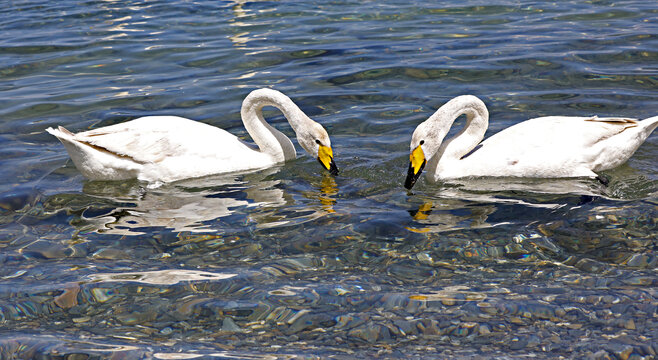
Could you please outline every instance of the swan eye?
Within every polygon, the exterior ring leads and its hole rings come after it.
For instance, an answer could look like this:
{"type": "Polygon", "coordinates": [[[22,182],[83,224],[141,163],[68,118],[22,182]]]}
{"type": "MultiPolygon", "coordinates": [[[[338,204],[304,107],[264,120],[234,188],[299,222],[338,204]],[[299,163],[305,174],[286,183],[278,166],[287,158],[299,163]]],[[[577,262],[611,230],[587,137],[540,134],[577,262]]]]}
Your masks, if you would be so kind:
{"type": "Polygon", "coordinates": [[[321,144],[320,140],[317,139],[315,140],[316,144],[321,145],[321,144]]]}
{"type": "Polygon", "coordinates": [[[421,145],[425,144],[424,143],[424,140],[422,140],[418,143],[421,145]]]}

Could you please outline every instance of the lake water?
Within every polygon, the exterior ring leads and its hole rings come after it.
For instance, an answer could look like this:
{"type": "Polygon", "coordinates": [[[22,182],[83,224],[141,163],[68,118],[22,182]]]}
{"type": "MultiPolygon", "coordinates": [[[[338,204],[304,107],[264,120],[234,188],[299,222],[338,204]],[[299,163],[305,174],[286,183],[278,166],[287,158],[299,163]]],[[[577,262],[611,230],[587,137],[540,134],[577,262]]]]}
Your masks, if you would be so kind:
{"type": "MultiPolygon", "coordinates": [[[[652,359],[658,351],[658,164],[658,133],[653,134],[626,165],[606,172],[610,185],[587,180],[514,181],[510,179],[484,179],[456,184],[431,184],[422,178],[411,193],[403,189],[412,130],[452,96],[477,94],[492,113],[488,135],[525,119],[547,115],[648,117],[658,115],[658,7],[651,1],[585,1],[534,2],[512,1],[244,1],[23,1],[0,2],[0,247],[0,358],[115,359],[260,358],[588,358],[652,359]],[[264,87],[280,90],[329,131],[340,175],[332,177],[298,146],[298,159],[266,170],[183,181],[152,189],[138,182],[94,182],[85,180],[72,164],[62,145],[43,129],[61,124],[74,132],[117,123],[147,115],[177,115],[215,125],[249,141],[239,116],[241,101],[251,90],[264,87]]],[[[270,122],[294,139],[284,116],[272,109],[265,112],[270,122]]]]}

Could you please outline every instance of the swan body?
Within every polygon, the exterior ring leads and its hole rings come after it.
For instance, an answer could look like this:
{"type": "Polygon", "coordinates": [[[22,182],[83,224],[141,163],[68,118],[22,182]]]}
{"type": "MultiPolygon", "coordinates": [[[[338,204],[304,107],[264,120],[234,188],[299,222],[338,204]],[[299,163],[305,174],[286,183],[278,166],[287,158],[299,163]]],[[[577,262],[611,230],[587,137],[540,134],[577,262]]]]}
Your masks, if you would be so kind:
{"type": "Polygon", "coordinates": [[[267,123],[262,114],[262,107],[273,106],[281,110],[293,128],[302,147],[318,159],[323,166],[333,174],[339,172],[334,162],[329,136],[323,127],[309,118],[285,94],[269,89],[260,89],[252,92],[243,101],[241,112],[243,123],[259,148],[253,148],[225,130],[206,124],[176,116],[149,116],[118,124],[74,134],[62,127],[45,129],[63,143],[75,165],[84,176],[93,180],[116,180],[136,178],[147,182],[168,182],[214,174],[265,168],[296,157],[296,151],[290,139],[267,123]]]}
{"type": "Polygon", "coordinates": [[[412,137],[410,148],[410,164],[405,187],[411,188],[426,165],[428,179],[433,182],[468,177],[525,177],[540,178],[597,177],[596,172],[617,167],[628,160],[658,125],[658,116],[639,121],[626,118],[611,118],[550,116],[530,119],[507,128],[482,141],[488,125],[488,112],[484,103],[474,95],[464,95],[452,99],[416,128],[412,137]],[[466,117],[466,125],[458,134],[447,140],[443,140],[455,120],[463,113],[466,117]]]}

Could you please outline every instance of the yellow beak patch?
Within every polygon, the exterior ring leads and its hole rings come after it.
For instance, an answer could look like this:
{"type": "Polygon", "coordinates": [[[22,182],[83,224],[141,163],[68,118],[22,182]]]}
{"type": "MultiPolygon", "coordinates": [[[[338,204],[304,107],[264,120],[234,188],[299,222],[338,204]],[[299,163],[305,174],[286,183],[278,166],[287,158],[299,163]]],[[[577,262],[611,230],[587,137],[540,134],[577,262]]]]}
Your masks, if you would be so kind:
{"type": "Polygon", "coordinates": [[[420,145],[419,145],[411,152],[410,157],[410,161],[413,171],[414,175],[418,174],[425,162],[425,158],[424,153],[420,145]]]}
{"type": "Polygon", "coordinates": [[[424,153],[420,145],[411,152],[410,157],[410,162],[408,170],[406,179],[404,185],[406,189],[411,189],[420,176],[423,169],[426,163],[424,153]]]}
{"type": "Polygon", "coordinates": [[[320,145],[318,151],[318,160],[324,168],[328,170],[332,175],[338,175],[338,169],[333,159],[333,152],[331,148],[327,146],[320,145]]]}
{"type": "Polygon", "coordinates": [[[321,145],[319,147],[318,154],[318,158],[321,163],[326,169],[330,169],[330,164],[333,158],[333,152],[331,148],[327,146],[321,145]]]}

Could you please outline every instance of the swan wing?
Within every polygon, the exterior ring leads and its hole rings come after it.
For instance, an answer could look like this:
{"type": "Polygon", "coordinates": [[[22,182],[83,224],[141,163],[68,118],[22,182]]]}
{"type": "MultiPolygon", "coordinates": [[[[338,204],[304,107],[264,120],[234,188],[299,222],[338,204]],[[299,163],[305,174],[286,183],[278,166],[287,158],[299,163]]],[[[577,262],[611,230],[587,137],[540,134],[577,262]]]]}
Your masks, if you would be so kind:
{"type": "Polygon", "coordinates": [[[618,118],[608,117],[600,118],[597,116],[592,116],[594,117],[586,118],[585,121],[597,122],[602,123],[606,123],[614,125],[616,125],[637,126],[638,122],[637,119],[627,118],[618,118]]]}
{"type": "Polygon", "coordinates": [[[619,118],[575,117],[562,117],[552,116],[527,120],[496,133],[482,142],[480,147],[471,154],[464,158],[463,168],[453,170],[460,173],[456,175],[450,173],[450,169],[446,167],[445,173],[457,178],[462,173],[475,175],[498,176],[550,177],[596,176],[592,171],[615,166],[619,161],[611,161],[610,152],[621,152],[615,148],[620,141],[616,141],[626,130],[639,126],[635,119],[619,118]]]}
{"type": "Polygon", "coordinates": [[[217,158],[229,158],[231,149],[246,147],[238,138],[224,130],[216,127],[184,118],[169,116],[152,116],[137,119],[132,121],[83,132],[74,135],[74,140],[90,146],[99,151],[110,153],[116,156],[129,159],[140,164],[160,162],[167,158],[182,156],[206,156],[211,155],[217,158]]]}
{"type": "Polygon", "coordinates": [[[510,127],[490,137],[482,142],[483,147],[508,148],[516,151],[520,149],[543,151],[560,147],[574,150],[583,151],[594,146],[599,143],[624,131],[629,128],[635,127],[639,124],[635,119],[623,118],[573,117],[563,117],[551,116],[531,119],[510,127]]]}
{"type": "Polygon", "coordinates": [[[63,143],[76,166],[87,178],[98,180],[115,180],[133,178],[151,182],[166,182],[212,174],[263,168],[277,162],[268,155],[256,150],[225,130],[209,125],[184,118],[169,116],[151,116],[75,134],[61,127],[57,129],[48,128],[47,131],[58,138],[63,143]]]}

